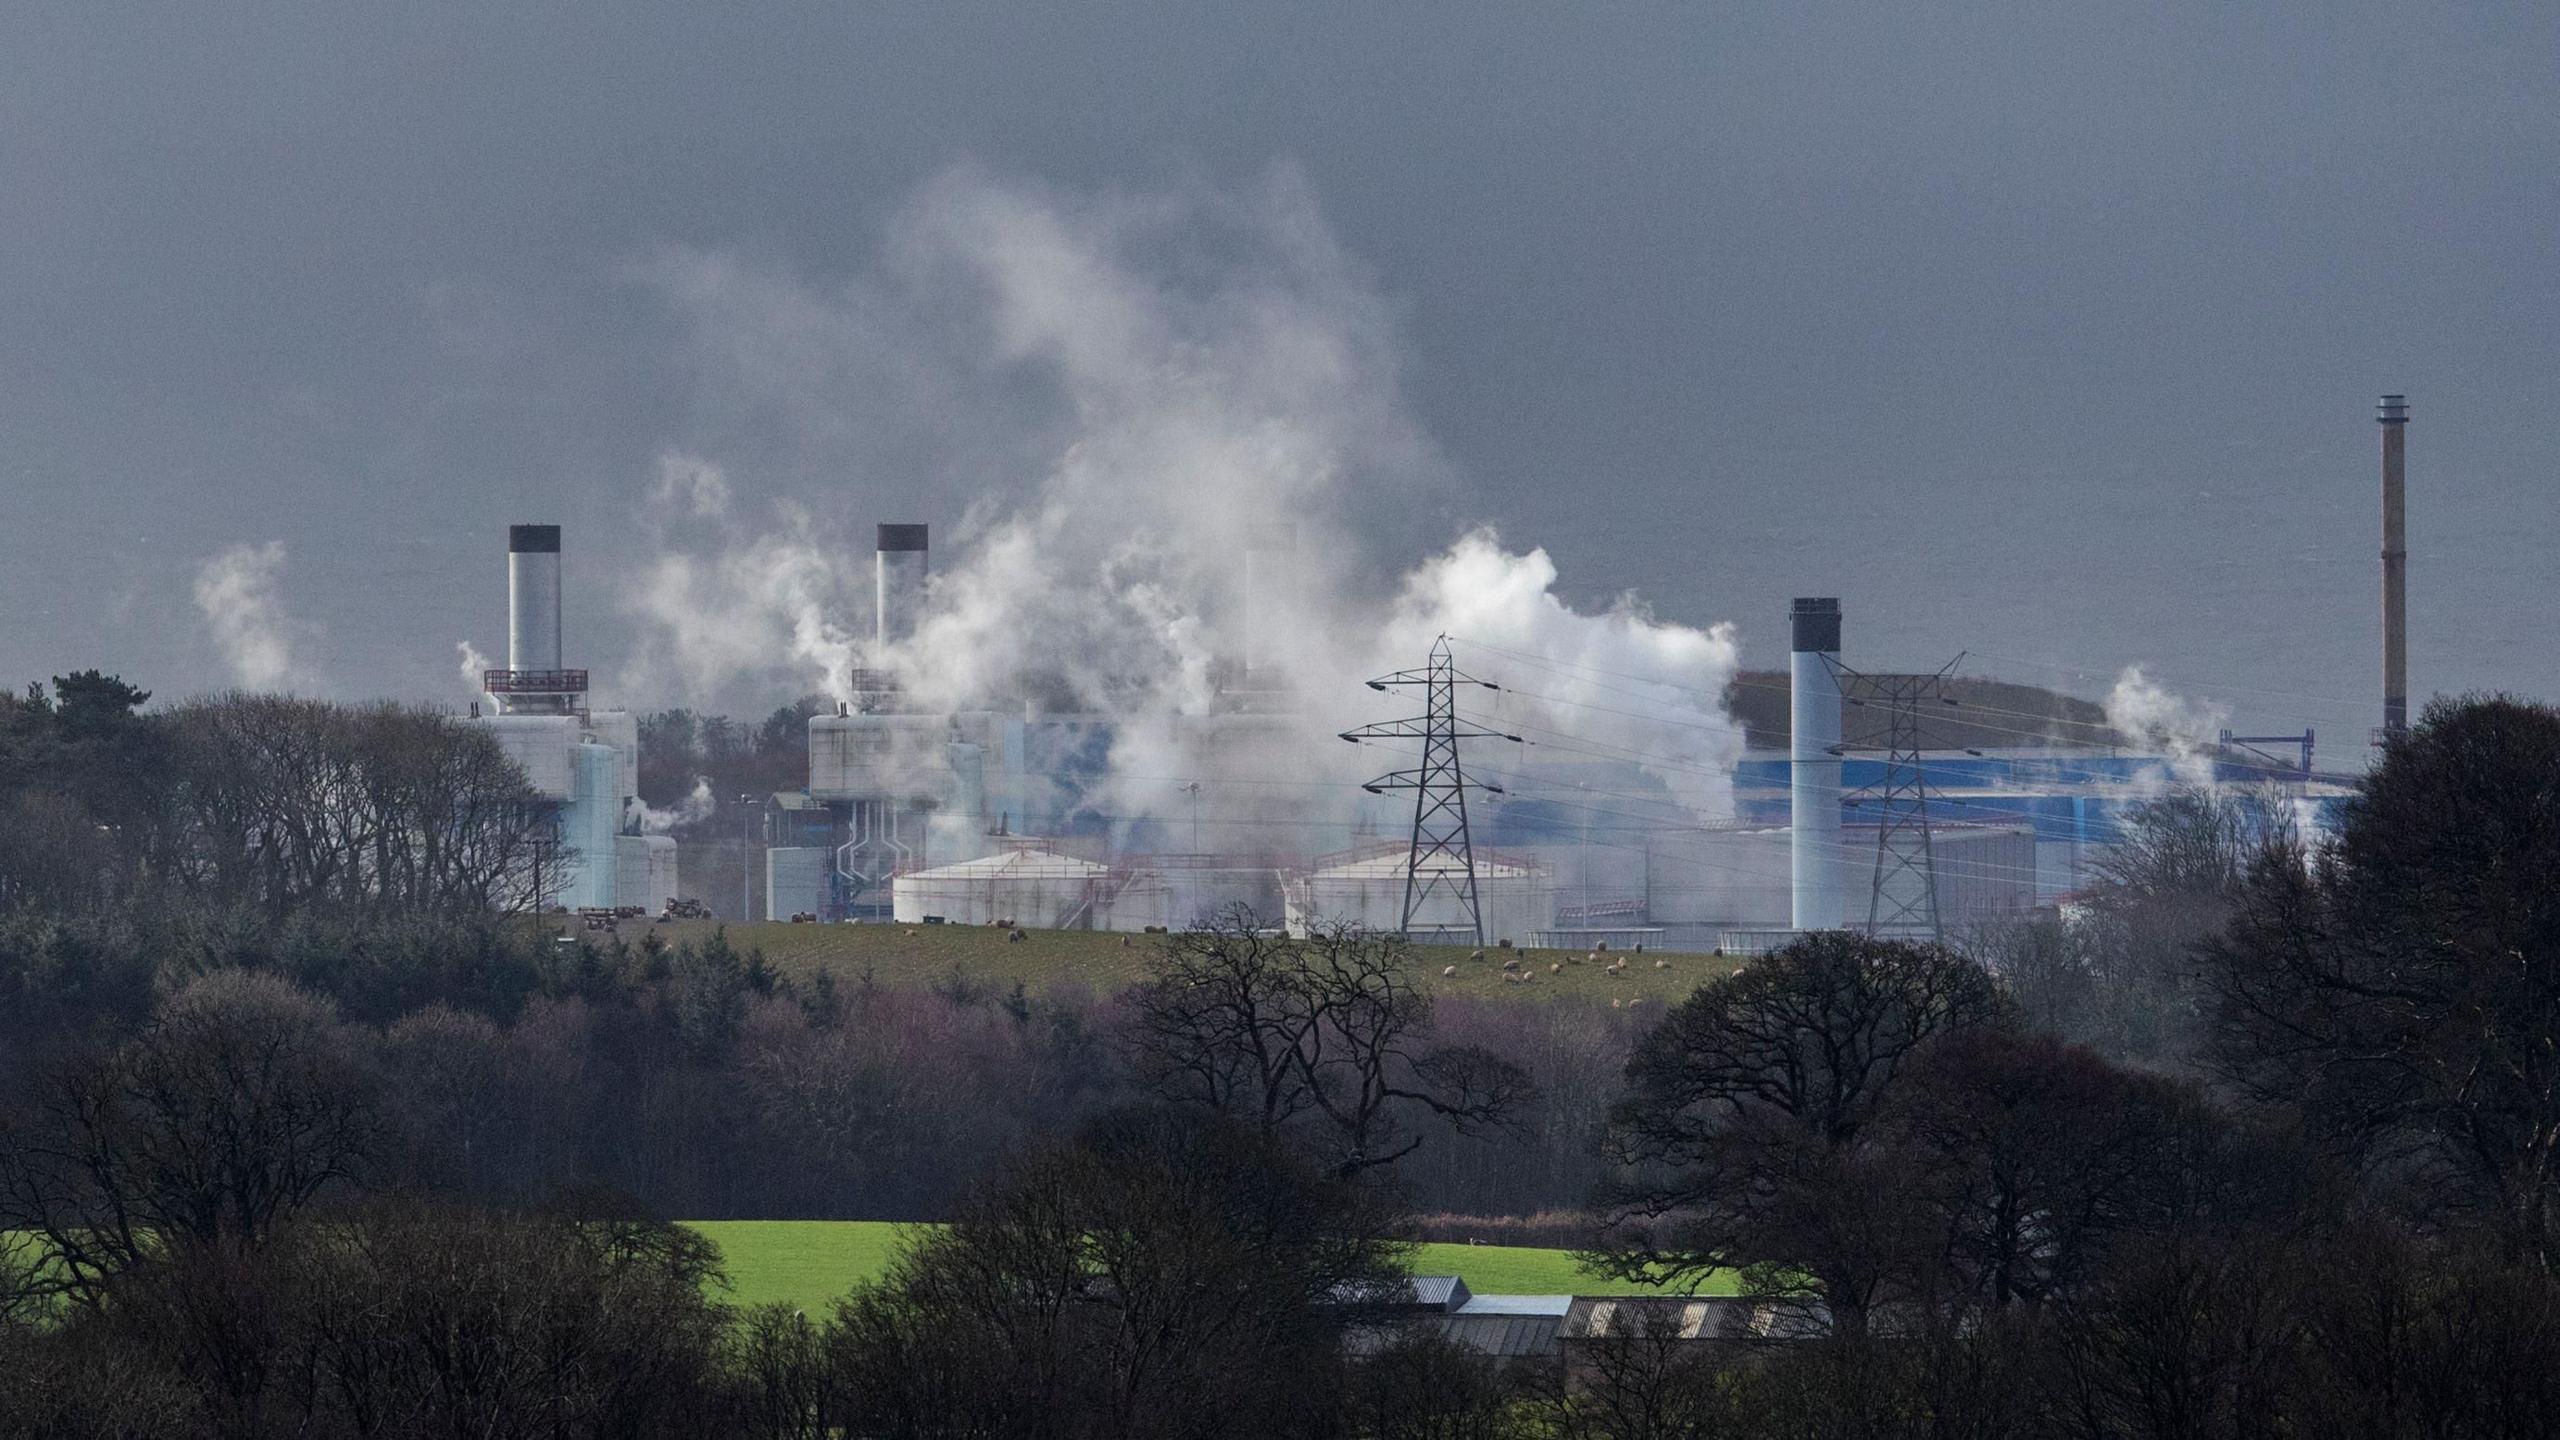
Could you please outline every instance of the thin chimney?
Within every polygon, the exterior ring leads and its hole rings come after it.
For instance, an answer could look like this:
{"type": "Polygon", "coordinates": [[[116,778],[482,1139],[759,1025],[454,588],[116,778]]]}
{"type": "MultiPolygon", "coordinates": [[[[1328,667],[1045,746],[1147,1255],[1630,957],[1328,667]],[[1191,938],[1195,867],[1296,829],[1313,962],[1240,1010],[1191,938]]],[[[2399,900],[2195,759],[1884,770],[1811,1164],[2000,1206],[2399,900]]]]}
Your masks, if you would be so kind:
{"type": "Polygon", "coordinates": [[[2376,411],[2380,429],[2382,512],[2384,730],[2395,734],[2407,728],[2406,598],[2407,564],[2405,513],[2405,435],[2409,414],[2405,395],[2383,395],[2376,411]]]}

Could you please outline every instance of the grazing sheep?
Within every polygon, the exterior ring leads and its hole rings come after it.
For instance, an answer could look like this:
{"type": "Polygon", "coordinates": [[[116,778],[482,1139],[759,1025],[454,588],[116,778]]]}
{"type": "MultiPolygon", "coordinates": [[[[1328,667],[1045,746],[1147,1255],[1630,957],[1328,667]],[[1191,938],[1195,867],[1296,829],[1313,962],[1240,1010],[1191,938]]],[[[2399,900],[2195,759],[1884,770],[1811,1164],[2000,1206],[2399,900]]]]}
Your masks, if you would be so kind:
{"type": "Polygon", "coordinates": [[[1609,945],[1605,940],[1597,941],[1594,947],[1595,951],[1605,952],[1609,949],[1609,945]]]}
{"type": "Polygon", "coordinates": [[[1599,951],[1595,950],[1587,953],[1584,959],[1590,962],[1597,962],[1599,959],[1599,951]]]}
{"type": "Polygon", "coordinates": [[[1562,967],[1561,962],[1551,962],[1549,969],[1551,974],[1560,974],[1562,967]]]}
{"type": "Polygon", "coordinates": [[[1645,947],[1642,942],[1638,942],[1633,946],[1635,953],[1640,954],[1644,953],[1645,947]]]}
{"type": "Polygon", "coordinates": [[[1450,978],[1456,976],[1458,967],[1453,964],[1444,967],[1442,974],[1443,978],[1450,978]]]}
{"type": "Polygon", "coordinates": [[[1468,958],[1472,961],[1481,961],[1485,959],[1485,952],[1480,948],[1472,950],[1468,958]]]}
{"type": "Polygon", "coordinates": [[[1024,942],[1028,937],[1023,930],[1017,928],[1009,931],[1007,937],[1007,943],[1017,943],[1024,942]]]}
{"type": "Polygon", "coordinates": [[[1654,961],[1654,968],[1658,970],[1667,969],[1670,963],[1665,959],[1657,958],[1654,961]]]}
{"type": "Polygon", "coordinates": [[[1122,948],[1129,948],[1133,945],[1130,937],[1124,935],[1119,938],[1119,946],[1122,948]]]}
{"type": "Polygon", "coordinates": [[[1622,1008],[1625,1002],[1619,998],[1612,998],[1612,1008],[1622,1008]]]}
{"type": "Polygon", "coordinates": [[[1521,969],[1520,962],[1516,959],[1507,959],[1502,962],[1502,969],[1506,972],[1516,972],[1521,969]]]}

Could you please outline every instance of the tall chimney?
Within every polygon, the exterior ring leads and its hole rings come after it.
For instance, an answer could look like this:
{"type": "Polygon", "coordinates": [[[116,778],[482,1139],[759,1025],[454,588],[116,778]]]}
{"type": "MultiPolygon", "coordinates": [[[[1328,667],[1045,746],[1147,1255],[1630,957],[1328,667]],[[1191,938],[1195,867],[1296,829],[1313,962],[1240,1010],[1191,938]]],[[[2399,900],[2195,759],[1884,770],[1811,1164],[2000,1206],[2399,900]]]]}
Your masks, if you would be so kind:
{"type": "Polygon", "coordinates": [[[512,671],[559,671],[562,664],[561,526],[556,525],[518,524],[509,527],[508,588],[509,623],[507,667],[512,671]]]}
{"type": "Polygon", "coordinates": [[[1841,869],[1842,708],[1836,663],[1841,647],[1842,617],[1838,598],[1797,598],[1792,607],[1790,797],[1793,928],[1800,931],[1835,929],[1842,923],[1841,869]]]}
{"type": "Polygon", "coordinates": [[[923,524],[880,524],[877,528],[875,559],[876,656],[912,635],[922,604],[928,576],[928,527],[923,524]]]}
{"type": "Polygon", "coordinates": [[[2407,556],[2405,518],[2405,433],[2409,413],[2405,395],[2382,395],[2376,412],[2380,428],[2382,511],[2384,729],[2394,734],[2405,729],[2407,721],[2406,608],[2407,556]]]}

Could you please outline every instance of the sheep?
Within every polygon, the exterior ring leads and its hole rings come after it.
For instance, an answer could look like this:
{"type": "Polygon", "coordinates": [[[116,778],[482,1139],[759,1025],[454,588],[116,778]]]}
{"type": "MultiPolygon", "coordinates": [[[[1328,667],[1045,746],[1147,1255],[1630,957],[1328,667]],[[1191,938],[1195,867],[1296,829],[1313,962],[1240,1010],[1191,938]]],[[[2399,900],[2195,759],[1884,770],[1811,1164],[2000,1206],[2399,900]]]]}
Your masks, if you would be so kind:
{"type": "Polygon", "coordinates": [[[1017,928],[1009,931],[1007,937],[1007,943],[1020,943],[1027,940],[1027,934],[1022,930],[1017,928]]]}
{"type": "Polygon", "coordinates": [[[1623,999],[1613,997],[1612,1002],[1612,1008],[1622,1008],[1624,1004],[1623,999]]]}
{"type": "Polygon", "coordinates": [[[1516,959],[1507,959],[1502,962],[1502,969],[1506,972],[1518,972],[1521,968],[1520,962],[1516,959]]]}
{"type": "Polygon", "coordinates": [[[1453,964],[1445,966],[1441,973],[1444,978],[1452,978],[1456,976],[1458,972],[1457,966],[1453,964]]]}
{"type": "Polygon", "coordinates": [[[1608,950],[1609,946],[1607,940],[1601,940],[1595,943],[1594,951],[1604,952],[1608,950]]]}
{"type": "Polygon", "coordinates": [[[1560,974],[1562,967],[1561,962],[1551,962],[1549,969],[1549,973],[1554,974],[1560,974]]]}
{"type": "Polygon", "coordinates": [[[1666,959],[1660,958],[1656,958],[1653,963],[1656,970],[1661,970],[1669,968],[1669,963],[1666,959]]]}
{"type": "Polygon", "coordinates": [[[1486,958],[1483,950],[1479,948],[1472,951],[1467,959],[1472,961],[1476,961],[1480,962],[1486,958]]]}
{"type": "Polygon", "coordinates": [[[1595,950],[1588,952],[1584,958],[1586,961],[1596,963],[1599,959],[1599,950],[1595,950]]]}

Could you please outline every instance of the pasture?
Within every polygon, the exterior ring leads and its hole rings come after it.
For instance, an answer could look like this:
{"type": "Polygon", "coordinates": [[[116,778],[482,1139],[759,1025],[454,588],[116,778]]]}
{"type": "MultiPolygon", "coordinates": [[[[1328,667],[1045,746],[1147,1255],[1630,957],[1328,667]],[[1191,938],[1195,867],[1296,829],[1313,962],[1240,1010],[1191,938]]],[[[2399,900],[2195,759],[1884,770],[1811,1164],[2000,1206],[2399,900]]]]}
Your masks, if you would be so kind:
{"type": "MultiPolygon", "coordinates": [[[[1157,936],[1081,931],[1028,930],[1018,943],[993,926],[751,923],[684,921],[661,924],[633,921],[622,924],[621,937],[636,944],[643,933],[655,933],[670,943],[701,942],[723,928],[738,950],[760,949],[778,972],[805,982],[824,969],[845,986],[867,973],[882,987],[916,990],[951,983],[954,977],[1002,992],[1019,983],[1032,994],[1063,987],[1108,994],[1142,979],[1157,936]]],[[[1659,1008],[1685,997],[1701,983],[1732,972],[1740,961],[1698,954],[1608,952],[1594,962],[1584,950],[1485,950],[1483,960],[1468,959],[1472,946],[1414,946],[1416,976],[1435,994],[1506,1000],[1582,999],[1606,1005],[1613,1001],[1659,1008]],[[1530,981],[1505,981],[1504,960],[1517,960],[1530,981]],[[1607,964],[1624,959],[1624,969],[1610,974],[1607,964]]]]}
{"type": "MultiPolygon", "coordinates": [[[[719,1245],[732,1288],[726,1299],[739,1306],[781,1302],[817,1316],[855,1285],[885,1273],[907,1227],[889,1222],[829,1221],[692,1222],[691,1227],[719,1245]]],[[[1579,1271],[1568,1251],[1519,1247],[1434,1244],[1420,1246],[1412,1264],[1416,1274],[1457,1274],[1477,1293],[1619,1295],[1650,1293],[1645,1286],[1601,1279],[1579,1271]]],[[[1731,1277],[1718,1276],[1698,1288],[1698,1294],[1732,1294],[1731,1277]]]]}

